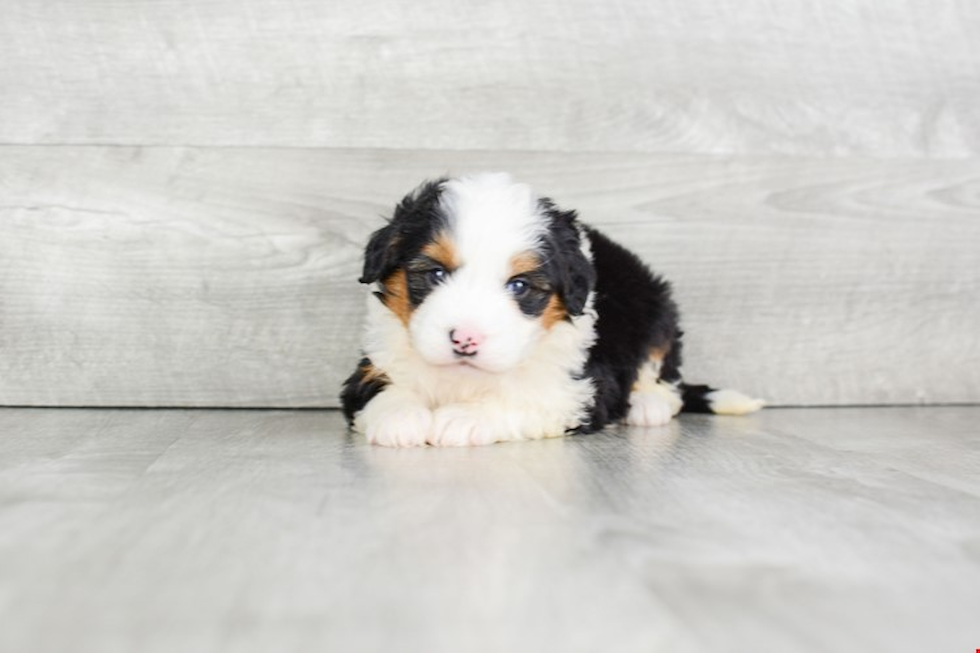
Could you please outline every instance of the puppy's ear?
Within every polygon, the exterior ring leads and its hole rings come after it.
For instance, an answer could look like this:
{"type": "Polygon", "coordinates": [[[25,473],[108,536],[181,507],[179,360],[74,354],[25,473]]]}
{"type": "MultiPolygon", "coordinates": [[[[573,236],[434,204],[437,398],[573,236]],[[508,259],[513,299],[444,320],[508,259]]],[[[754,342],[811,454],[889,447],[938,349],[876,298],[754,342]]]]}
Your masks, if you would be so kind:
{"type": "Polygon", "coordinates": [[[562,294],[562,300],[569,314],[575,316],[581,315],[585,309],[588,298],[595,285],[595,274],[593,265],[584,255],[578,245],[578,239],[576,239],[576,246],[573,251],[568,254],[567,273],[562,294]]]}
{"type": "Polygon", "coordinates": [[[549,200],[545,199],[541,203],[542,210],[551,218],[551,232],[550,257],[555,268],[553,277],[557,282],[557,292],[568,313],[573,316],[581,315],[585,309],[588,298],[595,285],[595,268],[581,249],[581,236],[577,223],[577,217],[575,211],[560,211],[549,200]]]}
{"type": "Polygon", "coordinates": [[[395,264],[395,248],[397,232],[393,224],[389,224],[374,232],[371,237],[365,251],[362,275],[358,282],[368,284],[376,282],[387,276],[395,264]]]}
{"type": "Polygon", "coordinates": [[[388,224],[372,234],[365,252],[363,272],[360,283],[373,283],[386,278],[399,266],[399,258],[404,250],[411,250],[430,233],[434,232],[444,219],[438,207],[442,186],[446,179],[442,178],[433,181],[427,181],[403,198],[395,208],[393,215],[388,224]]]}

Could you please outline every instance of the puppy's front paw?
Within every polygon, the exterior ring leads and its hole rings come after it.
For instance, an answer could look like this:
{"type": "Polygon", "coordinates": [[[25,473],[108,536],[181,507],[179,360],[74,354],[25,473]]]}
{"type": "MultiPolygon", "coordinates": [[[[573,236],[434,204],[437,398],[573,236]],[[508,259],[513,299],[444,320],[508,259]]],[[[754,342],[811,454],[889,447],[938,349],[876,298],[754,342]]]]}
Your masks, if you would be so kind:
{"type": "Polygon", "coordinates": [[[494,431],[493,425],[478,411],[463,405],[447,405],[435,410],[433,416],[433,424],[432,433],[428,441],[431,445],[442,446],[461,446],[484,445],[490,444],[501,439],[494,431]]]}
{"type": "Polygon", "coordinates": [[[369,443],[391,447],[401,447],[424,446],[432,431],[433,425],[433,412],[420,403],[408,400],[383,400],[384,392],[368,404],[363,413],[358,418],[359,427],[365,434],[369,443]]]}
{"type": "Polygon", "coordinates": [[[666,424],[670,421],[675,411],[670,401],[659,393],[645,392],[633,392],[630,397],[630,409],[626,421],[628,425],[643,426],[658,426],[666,424]]]}

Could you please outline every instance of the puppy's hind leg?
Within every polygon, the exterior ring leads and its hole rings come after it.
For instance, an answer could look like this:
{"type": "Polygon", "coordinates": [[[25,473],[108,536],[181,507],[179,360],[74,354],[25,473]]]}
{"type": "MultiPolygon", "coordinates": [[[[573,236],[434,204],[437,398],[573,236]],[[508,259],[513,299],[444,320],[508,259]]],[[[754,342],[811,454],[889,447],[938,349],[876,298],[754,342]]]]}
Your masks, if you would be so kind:
{"type": "Polygon", "coordinates": [[[660,364],[656,358],[651,357],[640,369],[629,398],[630,407],[626,419],[627,424],[638,426],[659,426],[667,423],[680,412],[683,405],[678,387],[659,378],[660,364]]]}
{"type": "Polygon", "coordinates": [[[660,389],[654,392],[633,392],[630,396],[630,408],[626,420],[627,424],[638,426],[658,426],[666,424],[680,412],[680,401],[678,393],[666,384],[661,384],[660,389]]]}

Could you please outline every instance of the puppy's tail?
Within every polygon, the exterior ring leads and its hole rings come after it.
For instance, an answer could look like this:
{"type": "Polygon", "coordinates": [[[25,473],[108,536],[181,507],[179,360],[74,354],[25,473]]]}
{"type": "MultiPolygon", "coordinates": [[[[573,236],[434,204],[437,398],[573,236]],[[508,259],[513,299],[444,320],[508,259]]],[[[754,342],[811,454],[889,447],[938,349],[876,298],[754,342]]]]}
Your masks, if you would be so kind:
{"type": "Polygon", "coordinates": [[[743,415],[755,412],[761,409],[765,404],[764,400],[752,398],[738,391],[730,389],[717,389],[704,385],[691,385],[682,382],[679,386],[683,403],[681,412],[706,413],[725,415],[743,415]]]}

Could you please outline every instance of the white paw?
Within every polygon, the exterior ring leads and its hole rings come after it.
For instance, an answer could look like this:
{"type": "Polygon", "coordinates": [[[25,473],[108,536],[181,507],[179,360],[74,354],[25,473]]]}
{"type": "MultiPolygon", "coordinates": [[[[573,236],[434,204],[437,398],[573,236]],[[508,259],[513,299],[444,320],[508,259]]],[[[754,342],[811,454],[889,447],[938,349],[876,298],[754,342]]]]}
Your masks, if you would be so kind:
{"type": "Polygon", "coordinates": [[[391,447],[401,447],[424,446],[432,431],[433,423],[432,411],[420,403],[410,400],[390,398],[386,400],[384,391],[366,406],[363,412],[357,419],[359,429],[364,432],[369,443],[391,447]]]}
{"type": "Polygon", "coordinates": [[[466,406],[458,405],[447,405],[435,410],[433,414],[433,426],[431,435],[428,441],[431,445],[442,446],[469,446],[490,444],[501,439],[494,429],[492,423],[480,412],[466,406]]]}
{"type": "Polygon", "coordinates": [[[633,392],[630,397],[630,409],[626,420],[629,425],[642,426],[660,426],[668,423],[675,412],[672,402],[666,397],[659,393],[641,392],[633,392]]]}

